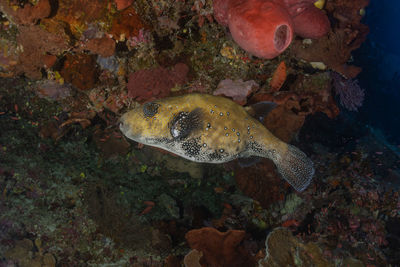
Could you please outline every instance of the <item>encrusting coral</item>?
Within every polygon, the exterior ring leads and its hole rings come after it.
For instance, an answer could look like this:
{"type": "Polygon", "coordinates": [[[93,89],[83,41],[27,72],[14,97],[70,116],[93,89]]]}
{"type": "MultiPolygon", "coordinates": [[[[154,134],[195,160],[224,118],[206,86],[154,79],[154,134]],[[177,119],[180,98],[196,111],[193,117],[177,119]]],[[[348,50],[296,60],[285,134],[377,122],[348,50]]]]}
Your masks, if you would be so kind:
{"type": "Polygon", "coordinates": [[[212,266],[249,266],[253,266],[252,261],[247,252],[241,244],[241,243],[245,236],[245,232],[241,230],[230,230],[223,233],[214,228],[208,227],[204,227],[204,228],[192,230],[186,233],[185,237],[190,247],[202,252],[203,256],[200,261],[212,266]]]}
{"type": "Polygon", "coordinates": [[[170,89],[178,85],[184,84],[187,80],[187,74],[189,70],[187,65],[183,63],[178,63],[170,70],[163,67],[159,67],[147,70],[140,70],[130,74],[128,81],[127,87],[128,91],[128,96],[139,101],[149,100],[155,98],[160,98],[168,96],[170,93],[170,89]]]}
{"type": "Polygon", "coordinates": [[[348,61],[351,56],[351,52],[358,48],[362,44],[366,37],[368,31],[360,32],[358,31],[354,32],[350,29],[342,28],[335,28],[325,36],[317,40],[313,40],[311,44],[306,44],[300,40],[295,40],[289,51],[296,57],[311,62],[324,62],[330,69],[335,71],[347,78],[355,78],[360,72],[362,68],[347,64],[348,61]]]}
{"type": "Polygon", "coordinates": [[[275,228],[268,236],[266,240],[266,255],[264,259],[259,261],[259,267],[282,266],[293,266],[298,265],[303,266],[330,267],[334,266],[325,259],[320,248],[315,243],[304,243],[297,238],[293,236],[289,229],[283,228],[275,228]]]}

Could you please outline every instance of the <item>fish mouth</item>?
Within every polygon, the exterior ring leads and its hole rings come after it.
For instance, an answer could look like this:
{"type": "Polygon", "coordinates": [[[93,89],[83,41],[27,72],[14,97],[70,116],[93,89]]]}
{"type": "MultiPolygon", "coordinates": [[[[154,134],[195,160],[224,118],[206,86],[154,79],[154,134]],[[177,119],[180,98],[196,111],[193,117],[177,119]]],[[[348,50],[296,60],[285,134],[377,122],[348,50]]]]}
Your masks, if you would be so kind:
{"type": "Polygon", "coordinates": [[[131,140],[136,141],[134,142],[144,143],[142,135],[138,133],[134,133],[130,127],[129,124],[125,123],[122,121],[120,121],[119,124],[119,128],[121,132],[122,132],[124,136],[131,140]]]}
{"type": "Polygon", "coordinates": [[[117,121],[117,126],[118,124],[120,130],[124,135],[127,131],[127,127],[128,127],[125,123],[122,117],[117,121]]]}
{"type": "Polygon", "coordinates": [[[125,123],[126,122],[122,119],[124,118],[120,118],[118,122],[118,125],[120,130],[126,137],[135,141],[138,139],[136,135],[132,134],[132,132],[130,128],[129,124],[125,123]]]}

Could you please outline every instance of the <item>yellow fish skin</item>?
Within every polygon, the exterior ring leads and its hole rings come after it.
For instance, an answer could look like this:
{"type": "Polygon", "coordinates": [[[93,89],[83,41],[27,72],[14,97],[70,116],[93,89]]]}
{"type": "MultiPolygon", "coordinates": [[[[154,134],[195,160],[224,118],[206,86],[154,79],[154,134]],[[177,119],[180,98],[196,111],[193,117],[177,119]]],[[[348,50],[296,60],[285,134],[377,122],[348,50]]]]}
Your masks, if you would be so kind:
{"type": "Polygon", "coordinates": [[[120,130],[127,137],[137,142],[163,149],[195,162],[214,163],[223,163],[239,158],[244,158],[254,156],[269,158],[274,162],[283,178],[287,181],[298,191],[303,191],[311,182],[314,170],[312,161],[301,151],[295,147],[282,141],[275,136],[257,120],[247,113],[245,108],[226,98],[204,94],[188,94],[182,96],[170,97],[150,102],[129,111],[120,118],[120,130]]]}

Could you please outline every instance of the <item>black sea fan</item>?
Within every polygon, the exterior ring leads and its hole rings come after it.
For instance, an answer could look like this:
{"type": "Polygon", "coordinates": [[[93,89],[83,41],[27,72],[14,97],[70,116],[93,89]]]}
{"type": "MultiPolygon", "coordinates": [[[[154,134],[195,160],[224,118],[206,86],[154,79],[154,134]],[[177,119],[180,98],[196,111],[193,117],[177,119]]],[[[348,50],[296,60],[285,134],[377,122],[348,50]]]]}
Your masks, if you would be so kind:
{"type": "Polygon", "coordinates": [[[365,95],[364,89],[361,88],[358,83],[358,80],[351,79],[347,79],[343,78],[340,74],[335,72],[331,72],[331,76],[333,80],[333,84],[336,94],[339,95],[340,103],[343,107],[351,111],[356,111],[362,106],[365,95]]]}

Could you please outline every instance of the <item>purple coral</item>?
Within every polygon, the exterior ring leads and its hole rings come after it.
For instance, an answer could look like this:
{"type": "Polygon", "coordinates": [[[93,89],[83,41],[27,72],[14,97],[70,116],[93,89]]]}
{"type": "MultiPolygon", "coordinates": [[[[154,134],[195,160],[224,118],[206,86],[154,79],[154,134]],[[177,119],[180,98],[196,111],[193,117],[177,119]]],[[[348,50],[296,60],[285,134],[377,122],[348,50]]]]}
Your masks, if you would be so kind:
{"type": "Polygon", "coordinates": [[[244,82],[242,79],[236,80],[233,81],[229,79],[226,79],[219,82],[217,90],[215,90],[213,94],[216,95],[223,95],[229,97],[230,97],[236,102],[242,105],[246,104],[247,98],[251,93],[259,88],[259,85],[253,80],[248,81],[244,82]]]}
{"type": "Polygon", "coordinates": [[[331,76],[333,80],[333,85],[335,89],[336,94],[339,95],[340,103],[342,106],[351,111],[356,111],[362,106],[365,95],[364,89],[361,88],[358,83],[358,80],[350,79],[346,79],[342,77],[339,73],[335,72],[331,72],[331,76]]]}

